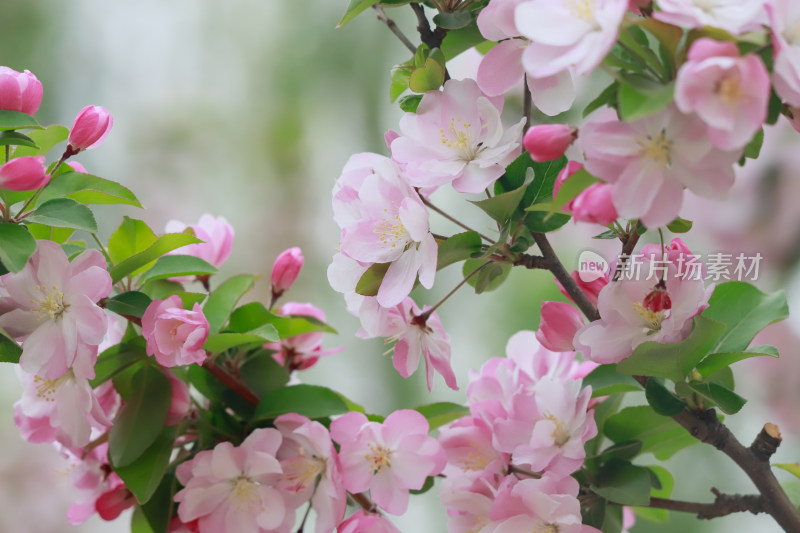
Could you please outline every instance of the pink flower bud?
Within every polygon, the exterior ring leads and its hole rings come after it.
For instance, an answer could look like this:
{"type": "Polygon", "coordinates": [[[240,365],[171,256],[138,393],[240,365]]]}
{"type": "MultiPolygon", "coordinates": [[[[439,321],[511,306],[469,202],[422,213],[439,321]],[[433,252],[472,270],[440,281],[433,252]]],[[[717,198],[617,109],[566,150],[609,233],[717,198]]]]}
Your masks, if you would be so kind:
{"type": "Polygon", "coordinates": [[[41,103],[43,91],[42,85],[34,74],[26,70],[22,73],[16,71],[6,66],[0,66],[0,109],[17,111],[31,115],[35,114],[41,103]]]}
{"type": "Polygon", "coordinates": [[[165,373],[170,382],[172,394],[170,405],[165,423],[165,426],[171,426],[177,424],[183,420],[189,412],[190,406],[190,400],[188,386],[184,381],[176,377],[173,372],[166,370],[165,373]]]}
{"type": "Polygon", "coordinates": [[[532,127],[524,134],[523,143],[525,150],[529,152],[533,160],[537,162],[551,161],[557,159],[563,155],[566,150],[577,137],[577,129],[567,125],[561,124],[554,124],[550,125],[541,125],[532,127]]]}
{"type": "Polygon", "coordinates": [[[37,190],[49,182],[50,176],[46,174],[46,170],[44,166],[45,157],[41,156],[25,156],[10,160],[0,168],[0,188],[17,191],[37,190]]]}
{"type": "MultiPolygon", "coordinates": [[[[594,306],[598,306],[598,299],[600,291],[609,283],[608,275],[604,272],[598,277],[596,272],[592,271],[592,276],[584,275],[588,272],[584,271],[573,270],[570,275],[584,294],[594,306]],[[585,281],[584,278],[592,280],[590,281],[585,281]]],[[[555,280],[561,292],[569,298],[569,295],[558,280],[555,280]]]]}
{"type": "Polygon", "coordinates": [[[104,107],[91,105],[86,107],[78,114],[72,127],[68,139],[69,145],[76,153],[80,151],[93,148],[100,145],[104,140],[110,131],[113,124],[113,117],[104,107]]]}
{"type": "Polygon", "coordinates": [[[125,510],[133,506],[136,502],[135,496],[123,485],[117,487],[105,492],[98,497],[95,503],[95,507],[100,517],[106,521],[113,521],[125,510]]]}
{"type": "Polygon", "coordinates": [[[618,218],[618,214],[612,201],[612,185],[605,183],[595,183],[583,191],[570,202],[567,209],[572,212],[575,221],[598,223],[605,226],[610,224],[618,218]]]}
{"type": "Polygon", "coordinates": [[[288,290],[295,281],[303,265],[304,260],[301,249],[297,247],[293,247],[282,252],[276,259],[272,269],[271,276],[272,291],[275,296],[279,295],[288,290]]]}
{"type": "Polygon", "coordinates": [[[561,187],[566,180],[579,170],[583,168],[583,164],[575,161],[569,161],[565,167],[558,174],[553,186],[553,198],[555,199],[561,187]]]}
{"type": "Polygon", "coordinates": [[[148,355],[153,355],[161,366],[170,367],[194,363],[201,364],[205,359],[207,354],[202,347],[206,340],[209,333],[210,326],[199,305],[195,303],[192,310],[185,310],[179,296],[174,295],[164,300],[153,300],[146,310],[142,318],[142,333],[146,341],[146,351],[148,355]]]}
{"type": "Polygon", "coordinates": [[[536,333],[537,340],[547,349],[556,352],[574,351],[573,338],[575,334],[585,323],[582,314],[570,304],[562,302],[547,301],[542,303],[540,326],[536,333]]]}

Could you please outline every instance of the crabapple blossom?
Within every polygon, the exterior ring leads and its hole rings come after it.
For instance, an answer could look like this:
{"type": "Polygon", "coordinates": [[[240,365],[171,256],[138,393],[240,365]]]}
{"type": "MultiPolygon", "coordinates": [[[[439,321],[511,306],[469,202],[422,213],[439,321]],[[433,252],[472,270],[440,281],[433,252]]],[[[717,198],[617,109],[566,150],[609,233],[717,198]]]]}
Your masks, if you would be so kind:
{"type": "Polygon", "coordinates": [[[577,129],[564,124],[545,124],[531,127],[525,134],[523,138],[523,145],[526,150],[534,161],[539,162],[552,161],[561,157],[567,149],[574,141],[577,135],[577,129]]]}
{"type": "Polygon", "coordinates": [[[124,484],[117,474],[112,472],[109,478],[109,489],[98,497],[95,503],[95,508],[99,516],[106,521],[113,521],[125,510],[134,506],[137,502],[136,498],[133,494],[124,484]]]}
{"type": "Polygon", "coordinates": [[[521,34],[531,41],[523,55],[523,63],[526,71],[535,78],[550,76],[571,68],[581,75],[589,74],[606,56],[616,41],[620,25],[628,7],[628,0],[530,0],[520,4],[515,10],[515,23],[521,34]]]}
{"type": "Polygon", "coordinates": [[[598,309],[601,319],[583,326],[575,335],[574,344],[584,357],[601,364],[618,362],[630,356],[638,345],[646,341],[673,343],[683,340],[691,330],[693,317],[703,311],[713,290],[713,285],[706,288],[701,275],[691,275],[687,267],[695,257],[682,251],[683,243],[676,239],[664,253],[658,245],[646,245],[639,255],[630,258],[619,280],[609,282],[599,294],[598,309]],[[669,306],[665,305],[665,296],[669,297],[669,306]],[[655,274],[661,274],[661,278],[657,280],[655,274]]]}
{"type": "Polygon", "coordinates": [[[777,94],[790,105],[796,107],[800,106],[800,33],[797,29],[800,24],[800,4],[791,0],[772,0],[766,3],[766,7],[772,32],[772,42],[774,50],[773,85],[777,94]]]}
{"type": "Polygon", "coordinates": [[[71,525],[81,524],[91,517],[97,510],[96,504],[99,497],[107,492],[120,487],[124,487],[124,484],[117,474],[110,470],[108,459],[108,443],[102,443],[92,448],[79,448],[59,447],[60,453],[69,464],[67,472],[74,489],[75,501],[70,507],[67,513],[67,519],[71,525]]]}
{"type": "Polygon", "coordinates": [[[169,369],[163,369],[164,373],[167,377],[171,386],[171,400],[164,426],[170,426],[174,425],[184,420],[189,412],[191,405],[189,390],[186,382],[180,379],[169,369]]]}
{"type": "Polygon", "coordinates": [[[427,477],[439,474],[446,465],[446,456],[439,442],[428,436],[429,422],[419,413],[412,410],[398,410],[389,415],[382,424],[368,421],[364,413],[350,412],[331,422],[331,438],[339,444],[344,486],[349,492],[359,493],[369,489],[373,502],[390,514],[403,514],[407,508],[410,489],[418,490],[422,487],[427,477]]]}
{"type": "Polygon", "coordinates": [[[146,350],[148,355],[155,356],[156,360],[163,366],[170,367],[194,363],[201,364],[205,359],[207,354],[202,347],[209,335],[209,324],[199,305],[195,302],[192,310],[185,310],[181,299],[177,295],[173,295],[164,300],[153,300],[148,306],[142,318],[142,333],[147,343],[146,350]]]}
{"type": "Polygon", "coordinates": [[[300,248],[296,247],[292,247],[284,251],[276,258],[271,271],[271,282],[273,297],[274,299],[290,288],[297,278],[302,267],[304,259],[300,248]]]}
{"type": "Polygon", "coordinates": [[[430,231],[427,211],[418,194],[402,180],[398,166],[394,161],[376,154],[355,154],[347,163],[334,189],[333,205],[334,217],[342,230],[341,239],[341,253],[363,264],[390,263],[377,294],[377,301],[381,306],[390,307],[397,305],[409,294],[418,275],[420,283],[428,289],[432,286],[436,270],[437,256],[437,245],[430,231]]]}
{"type": "MultiPolygon", "coordinates": [[[[315,331],[281,339],[279,343],[268,343],[263,346],[276,351],[271,355],[276,361],[291,371],[308,369],[317,363],[320,357],[336,353],[342,350],[342,347],[325,350],[322,348],[323,332],[315,331]]],[[[286,302],[278,311],[279,316],[305,316],[325,322],[326,318],[324,311],[309,303],[286,302]]]]}
{"type": "Polygon", "coordinates": [[[541,319],[539,328],[536,332],[536,339],[547,349],[556,352],[562,352],[573,351],[572,339],[579,328],[586,324],[583,316],[577,309],[568,303],[551,301],[544,301],[541,306],[541,319]]]}
{"type": "Polygon", "coordinates": [[[282,434],[283,440],[276,456],[280,462],[283,470],[278,486],[289,499],[296,500],[293,506],[298,507],[310,499],[317,516],[315,533],[331,533],[343,519],[347,502],[347,496],[342,484],[342,474],[338,455],[332,443],[328,430],[321,424],[298,414],[290,413],[278,417],[275,421],[275,426],[282,434]]]}
{"type": "Polygon", "coordinates": [[[573,220],[577,222],[586,222],[598,224],[605,226],[613,223],[619,216],[614,206],[612,198],[613,192],[613,188],[610,184],[604,183],[594,183],[580,193],[567,204],[565,211],[572,212],[573,220]]]}
{"type": "Polygon", "coordinates": [[[716,198],[725,197],[734,180],[733,164],[739,159],[739,153],[723,151],[715,147],[708,138],[703,122],[694,115],[683,115],[673,105],[651,116],[630,122],[620,122],[608,114],[599,121],[590,122],[582,127],[579,138],[586,158],[585,167],[588,172],[612,184],[611,198],[617,211],[622,217],[639,219],[648,227],[664,226],[677,216],[683,200],[683,188],[687,188],[699,196],[716,198]]]}
{"type": "Polygon", "coordinates": [[[237,448],[229,442],[222,442],[213,449],[199,452],[193,459],[180,464],[176,471],[176,475],[183,488],[173,496],[178,505],[178,516],[184,524],[197,519],[198,533],[216,533],[227,531],[241,533],[260,533],[277,529],[284,524],[287,518],[293,522],[293,516],[277,486],[283,472],[276,455],[282,441],[281,433],[273,428],[255,429],[237,448]]]}
{"type": "Polygon", "coordinates": [[[763,14],[764,0],[658,0],[659,9],[652,14],[655,19],[671,24],[687,28],[699,28],[710,26],[722,29],[734,34],[739,34],[758,29],[759,24],[765,22],[763,14]]]}
{"type": "Polygon", "coordinates": [[[519,155],[519,139],[525,119],[505,130],[501,121],[502,99],[491,99],[481,92],[474,80],[447,80],[442,91],[428,91],[423,97],[415,113],[406,113],[400,120],[401,136],[391,143],[392,158],[405,166],[405,176],[409,184],[415,187],[431,187],[452,183],[456,191],[466,193],[478,193],[484,190],[505,172],[505,167],[519,155]]]}
{"type": "Polygon", "coordinates": [[[440,492],[440,500],[448,512],[448,533],[491,533],[498,524],[489,517],[500,484],[509,477],[495,473],[485,472],[475,478],[463,476],[447,477],[442,481],[440,492]]]}
{"type": "Polygon", "coordinates": [[[0,66],[0,110],[8,110],[17,111],[31,115],[35,114],[40,106],[43,94],[43,88],[41,83],[34,74],[27,70],[21,73],[5,66],[0,66]]]}
{"type": "Polygon", "coordinates": [[[50,174],[46,174],[45,161],[45,157],[41,156],[26,156],[17,158],[11,160],[0,167],[0,188],[17,191],[37,190],[47,184],[50,178],[50,174]]]}
{"type": "Polygon", "coordinates": [[[447,465],[443,473],[445,477],[450,478],[462,476],[474,479],[490,473],[503,473],[508,465],[509,455],[496,450],[492,443],[492,429],[490,424],[480,417],[468,416],[457,419],[439,429],[439,440],[445,452],[447,459],[447,465]]]}
{"type": "Polygon", "coordinates": [[[70,131],[68,139],[69,144],[67,151],[73,154],[77,153],[81,151],[94,148],[100,145],[108,135],[113,125],[113,117],[104,107],[91,105],[82,109],[77,116],[70,131]]]}
{"type": "Polygon", "coordinates": [[[227,260],[231,253],[234,236],[234,229],[223,216],[215,217],[209,214],[203,214],[196,224],[188,225],[176,220],[170,220],[165,227],[166,233],[180,233],[190,227],[196,237],[204,242],[187,245],[172,251],[170,254],[181,254],[194,256],[203,259],[215,267],[219,267],[227,260]]]}
{"type": "Polygon", "coordinates": [[[42,379],[53,380],[65,375],[69,368],[77,379],[90,379],[94,377],[94,366],[97,356],[97,347],[105,336],[107,325],[106,313],[95,303],[110,294],[111,282],[103,256],[96,250],[86,250],[70,262],[62,248],[56,242],[39,240],[35,251],[23,269],[17,273],[9,273],[0,277],[0,284],[5,288],[6,296],[0,296],[0,309],[11,309],[0,315],[0,326],[17,341],[22,341],[21,367],[27,372],[40,375],[42,379]]]}
{"type": "Polygon", "coordinates": [[[684,113],[695,112],[708,126],[708,137],[716,147],[725,150],[735,150],[743,147],[760,128],[766,117],[771,88],[768,71],[759,57],[753,53],[740,57],[736,45],[730,42],[719,42],[702,37],[693,43],[688,53],[688,61],[678,70],[675,92],[675,104],[684,113]]]}
{"type": "Polygon", "coordinates": [[[383,515],[376,513],[370,513],[362,509],[356,512],[347,519],[337,526],[337,533],[400,533],[398,529],[383,515]]]}

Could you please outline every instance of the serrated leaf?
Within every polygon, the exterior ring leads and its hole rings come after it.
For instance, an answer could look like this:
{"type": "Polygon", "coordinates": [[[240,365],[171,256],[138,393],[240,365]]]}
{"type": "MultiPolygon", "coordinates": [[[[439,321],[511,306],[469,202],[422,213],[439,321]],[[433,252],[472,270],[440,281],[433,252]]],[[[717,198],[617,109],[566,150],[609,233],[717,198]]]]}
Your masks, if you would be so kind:
{"type": "Polygon", "coordinates": [[[438,244],[437,271],[454,263],[471,258],[473,255],[481,252],[482,241],[478,233],[473,231],[469,231],[454,235],[439,243],[438,244]]]}
{"type": "Polygon", "coordinates": [[[340,28],[358,15],[378,2],[380,0],[350,0],[350,2],[343,17],[338,24],[336,28],[340,28]]]}
{"type": "Polygon", "coordinates": [[[187,255],[176,254],[162,256],[156,262],[153,267],[143,273],[139,283],[145,283],[153,280],[192,275],[203,275],[216,273],[217,269],[206,261],[198,257],[187,255]]]}
{"type": "Polygon", "coordinates": [[[115,204],[142,207],[135,194],[121,184],[94,175],[76,172],[67,172],[56,176],[42,193],[39,202],[45,202],[51,198],[66,197],[84,204],[101,205],[115,204]]]}
{"type": "Polygon", "coordinates": [[[369,267],[358,281],[355,291],[358,294],[365,296],[373,296],[377,295],[378,291],[391,263],[376,263],[369,267]]]}
{"type": "Polygon", "coordinates": [[[40,240],[51,240],[56,243],[63,244],[72,236],[75,230],[71,228],[60,228],[34,223],[26,223],[26,226],[35,239],[40,240]]]}
{"type": "Polygon", "coordinates": [[[451,422],[459,418],[469,415],[469,408],[462,405],[449,402],[438,402],[421,406],[415,408],[415,410],[424,416],[428,421],[430,431],[451,422]]]}
{"type": "Polygon", "coordinates": [[[158,237],[155,242],[143,251],[126,259],[109,270],[113,283],[115,283],[126,276],[137,273],[151,263],[155,262],[160,257],[173,250],[180,248],[189,244],[194,244],[202,241],[194,236],[184,233],[172,233],[158,237]]]}
{"type": "MultiPolygon", "coordinates": [[[[674,485],[674,479],[670,472],[665,468],[660,466],[650,466],[646,467],[651,471],[652,476],[657,482],[651,489],[651,498],[670,498],[674,485]]],[[[664,509],[638,507],[634,509],[636,516],[658,523],[666,523],[669,518],[668,511],[664,509]]]]}
{"type": "Polygon", "coordinates": [[[592,396],[593,398],[611,395],[611,394],[637,391],[642,391],[641,385],[629,375],[621,374],[617,372],[615,364],[605,364],[597,367],[583,379],[583,386],[592,386],[592,396]]]}
{"type": "Polygon", "coordinates": [[[780,468],[790,473],[796,477],[800,478],[800,463],[796,462],[792,463],[786,463],[774,464],[771,466],[775,467],[780,468]]]}
{"type": "Polygon", "coordinates": [[[97,233],[97,224],[93,213],[88,207],[69,198],[55,198],[40,204],[26,220],[35,223],[50,226],[64,228],[70,228],[85,231],[89,233],[97,233]]]}
{"type": "Polygon", "coordinates": [[[19,272],[25,265],[30,257],[36,250],[36,241],[27,228],[22,225],[0,222],[0,260],[7,270],[14,273],[19,272]]]}
{"type": "Polygon", "coordinates": [[[590,186],[602,181],[589,173],[583,168],[580,168],[568,177],[562,184],[552,203],[551,211],[554,212],[566,205],[573,199],[590,186]]]}
{"type": "Polygon", "coordinates": [[[203,309],[204,314],[209,323],[211,333],[217,333],[222,327],[228,319],[239,299],[253,287],[256,277],[251,275],[238,275],[227,280],[211,293],[203,309]]]}
{"type": "Polygon", "coordinates": [[[390,72],[391,81],[390,88],[390,101],[395,102],[399,96],[409,88],[409,81],[412,70],[412,67],[405,65],[396,65],[390,72]]]}
{"type": "Polygon", "coordinates": [[[339,394],[326,387],[302,384],[282,388],[264,395],[255,411],[254,420],[262,420],[273,419],[283,414],[290,413],[297,413],[312,419],[321,418],[344,413],[349,411],[348,405],[339,394]]]}
{"type": "Polygon", "coordinates": [[[617,364],[617,370],[625,374],[652,376],[666,378],[676,382],[682,381],[709,352],[713,351],[725,329],[725,325],[705,316],[694,317],[692,329],[686,339],[677,343],[663,344],[651,341],[645,342],[636,347],[633,354],[617,364]]]}
{"type": "Polygon", "coordinates": [[[100,354],[95,365],[95,378],[90,381],[91,386],[95,388],[109,379],[124,371],[138,362],[143,361],[147,358],[144,338],[140,336],[132,340],[116,345],[107,349],[100,354]]]}
{"type": "Polygon", "coordinates": [[[23,129],[42,129],[34,117],[17,111],[9,110],[0,110],[0,131],[23,129]]]}
{"type": "Polygon", "coordinates": [[[745,404],[746,400],[728,388],[718,383],[710,382],[710,383],[695,381],[689,381],[688,386],[693,390],[718,406],[720,410],[727,414],[734,414],[740,411],[745,404]]]}
{"type": "Polygon", "coordinates": [[[703,377],[707,377],[736,362],[753,357],[760,357],[764,356],[776,358],[780,356],[776,347],[768,345],[760,345],[749,348],[745,352],[727,353],[716,353],[710,354],[697,365],[697,370],[703,377]]]}

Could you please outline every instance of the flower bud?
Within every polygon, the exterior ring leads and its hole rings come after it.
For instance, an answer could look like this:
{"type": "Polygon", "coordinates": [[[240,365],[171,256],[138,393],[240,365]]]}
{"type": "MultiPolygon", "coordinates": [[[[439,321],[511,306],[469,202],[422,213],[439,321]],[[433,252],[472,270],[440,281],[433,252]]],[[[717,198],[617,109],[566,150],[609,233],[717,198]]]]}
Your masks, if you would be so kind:
{"type": "Polygon", "coordinates": [[[556,352],[574,351],[573,338],[577,332],[585,323],[582,314],[570,304],[562,302],[547,301],[542,303],[540,326],[536,333],[537,340],[547,349],[556,352]]]}
{"type": "Polygon", "coordinates": [[[568,206],[568,210],[572,212],[575,221],[598,223],[605,226],[612,223],[618,218],[618,214],[612,202],[612,185],[605,183],[595,183],[583,191],[571,201],[568,206]]]}
{"type": "Polygon", "coordinates": [[[541,125],[532,127],[524,134],[523,143],[525,150],[529,152],[532,159],[537,162],[551,161],[557,159],[563,155],[566,150],[577,137],[577,129],[567,125],[561,124],[554,124],[550,125],[541,125]]]}
{"type": "Polygon", "coordinates": [[[555,199],[561,187],[566,180],[579,170],[583,168],[583,164],[575,161],[569,161],[565,167],[558,174],[553,186],[553,198],[555,199]]]}
{"type": "Polygon", "coordinates": [[[110,131],[113,124],[113,117],[104,107],[91,105],[84,108],[77,116],[69,134],[69,148],[75,153],[88,149],[94,148],[102,143],[110,131]]]}
{"type": "Polygon", "coordinates": [[[17,111],[31,115],[35,114],[41,103],[43,92],[42,85],[34,74],[26,70],[22,73],[16,71],[8,67],[0,66],[0,110],[10,110],[17,111]]]}
{"type": "Polygon", "coordinates": [[[175,376],[173,372],[165,370],[165,374],[170,381],[171,389],[171,401],[164,426],[170,426],[175,425],[184,420],[190,409],[190,398],[187,384],[182,380],[175,376]]]}
{"type": "Polygon", "coordinates": [[[282,252],[276,259],[272,269],[271,275],[272,293],[276,297],[288,290],[295,281],[303,265],[304,260],[301,249],[297,247],[293,247],[282,252]]]}
{"type": "Polygon", "coordinates": [[[44,186],[49,181],[50,176],[46,174],[46,170],[44,166],[45,157],[41,156],[25,156],[10,160],[0,168],[0,188],[16,191],[22,191],[35,190],[44,186]]]}

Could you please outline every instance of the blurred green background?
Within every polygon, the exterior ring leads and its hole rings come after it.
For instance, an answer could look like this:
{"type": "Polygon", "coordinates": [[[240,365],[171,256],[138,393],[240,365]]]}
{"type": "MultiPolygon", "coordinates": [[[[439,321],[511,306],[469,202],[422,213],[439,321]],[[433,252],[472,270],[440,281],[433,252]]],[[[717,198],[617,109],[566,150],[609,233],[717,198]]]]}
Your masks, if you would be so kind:
{"type": "MultiPolygon", "coordinates": [[[[401,113],[388,99],[389,67],[408,59],[408,52],[369,11],[340,30],[335,29],[348,0],[305,2],[286,0],[231,0],[224,2],[193,0],[114,2],[96,0],[43,0],[35,2],[5,1],[0,18],[0,64],[33,71],[44,84],[45,97],[37,117],[41,123],[70,124],[83,105],[103,105],[113,113],[116,125],[104,145],[77,158],[90,172],[125,184],[139,196],[147,211],[100,207],[98,214],[106,238],[126,214],[143,219],[159,232],[170,218],[193,224],[205,212],[226,217],[236,230],[234,251],[219,277],[245,271],[267,275],[275,256],[289,246],[301,246],[307,262],[288,299],[320,305],[341,335],[327,339],[326,347],[343,345],[346,349],[299,376],[305,382],[327,384],[379,413],[441,400],[462,402],[469,372],[490,357],[503,355],[506,339],[519,329],[536,329],[541,300],[562,298],[544,272],[514,272],[499,290],[479,298],[464,289],[441,310],[442,320],[453,341],[453,365],[463,391],[449,391],[438,376],[432,396],[427,393],[421,372],[403,381],[390,366],[382,340],[364,341],[353,338],[359,323],[344,311],[344,300],[327,285],[326,268],[338,244],[338,231],[332,220],[329,191],[350,154],[367,150],[386,154],[382,133],[396,126],[401,113]]],[[[0,456],[0,531],[12,533],[128,531],[127,518],[108,524],[96,518],[72,529],[63,517],[70,500],[70,487],[56,453],[48,446],[23,443],[13,425],[11,404],[20,396],[13,368],[0,368],[3,387],[0,421],[3,452],[0,456]]],[[[751,491],[721,454],[698,447],[678,455],[670,464],[678,472],[675,497],[710,501],[710,486],[733,492],[751,491]]],[[[634,532],[779,531],[769,520],[740,515],[699,525],[692,517],[676,516],[663,527],[640,521],[634,532]]],[[[411,512],[395,521],[402,531],[444,532],[446,515],[433,492],[424,498],[412,498],[411,512]]],[[[752,389],[756,397],[733,424],[747,442],[767,418],[767,407],[757,399],[760,389],[752,389]]],[[[569,269],[574,268],[578,242],[598,231],[583,231],[570,224],[557,240],[569,269]]],[[[433,303],[460,279],[458,266],[441,271],[430,294],[416,294],[419,303],[433,303]]],[[[436,202],[471,219],[482,230],[491,231],[491,226],[451,193],[438,193],[436,202]]],[[[411,36],[414,28],[409,9],[388,11],[411,36]]],[[[262,281],[250,298],[266,301],[267,284],[262,281]]],[[[797,451],[785,447],[780,460],[795,461],[797,451]]],[[[445,233],[455,228],[434,219],[434,231],[445,233]]],[[[604,250],[595,240],[589,247],[604,250]]]]}

